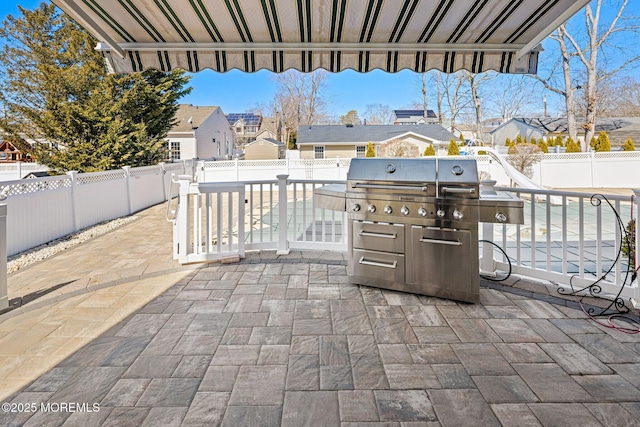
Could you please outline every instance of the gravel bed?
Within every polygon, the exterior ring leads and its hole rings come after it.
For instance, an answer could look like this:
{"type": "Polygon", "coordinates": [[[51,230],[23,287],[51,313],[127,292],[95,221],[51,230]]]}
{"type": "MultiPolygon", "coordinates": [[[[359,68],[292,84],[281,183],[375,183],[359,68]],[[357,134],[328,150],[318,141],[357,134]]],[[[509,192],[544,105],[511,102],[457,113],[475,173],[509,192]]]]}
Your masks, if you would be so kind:
{"type": "Polygon", "coordinates": [[[7,274],[11,274],[32,264],[36,263],[93,238],[97,237],[124,225],[137,219],[137,216],[128,216],[109,221],[103,222],[68,235],[62,237],[36,247],[9,257],[7,261],[7,274]]]}

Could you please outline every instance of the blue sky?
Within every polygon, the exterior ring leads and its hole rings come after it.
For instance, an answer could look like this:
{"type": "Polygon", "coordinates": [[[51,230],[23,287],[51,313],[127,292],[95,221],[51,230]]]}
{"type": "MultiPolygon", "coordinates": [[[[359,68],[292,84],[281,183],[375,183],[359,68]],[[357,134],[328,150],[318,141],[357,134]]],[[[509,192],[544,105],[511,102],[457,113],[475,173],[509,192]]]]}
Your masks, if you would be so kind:
{"type": "MultiPolygon", "coordinates": [[[[336,117],[354,109],[361,114],[365,111],[366,105],[378,103],[387,105],[394,109],[408,107],[421,99],[414,72],[405,70],[394,75],[377,70],[364,74],[348,71],[335,74],[329,74],[325,94],[329,107],[329,114],[336,117]]],[[[191,94],[182,99],[181,102],[197,105],[220,105],[225,113],[249,111],[259,104],[266,104],[272,99],[275,88],[272,78],[272,73],[264,70],[251,74],[245,73],[235,70],[225,73],[221,73],[205,70],[192,76],[191,85],[194,89],[191,94]]],[[[18,14],[17,4],[28,9],[36,8],[42,0],[1,0],[0,5],[0,17],[4,18],[8,14],[18,14]]],[[[631,0],[626,9],[627,15],[640,16],[640,0],[631,0]]],[[[579,19],[582,23],[584,16],[581,11],[573,20],[579,19]]],[[[543,45],[547,50],[547,56],[552,48],[546,41],[543,45]]],[[[541,55],[541,61],[545,60],[545,51],[541,55]]]]}

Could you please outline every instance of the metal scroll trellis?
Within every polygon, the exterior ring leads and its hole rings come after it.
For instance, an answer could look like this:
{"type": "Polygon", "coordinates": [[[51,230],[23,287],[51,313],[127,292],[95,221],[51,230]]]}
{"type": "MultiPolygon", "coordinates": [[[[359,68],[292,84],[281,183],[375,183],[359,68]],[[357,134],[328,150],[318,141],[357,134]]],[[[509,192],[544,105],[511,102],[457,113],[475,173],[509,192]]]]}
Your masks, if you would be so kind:
{"type": "Polygon", "coordinates": [[[621,237],[620,243],[615,260],[611,265],[608,270],[601,274],[594,282],[587,286],[578,289],[573,285],[573,275],[570,281],[570,289],[559,287],[556,291],[563,295],[567,295],[580,297],[579,302],[586,314],[593,318],[602,317],[608,317],[610,321],[614,319],[619,319],[634,326],[633,328],[617,328],[632,333],[640,332],[640,320],[635,316],[629,315],[629,308],[621,296],[624,286],[634,281],[637,272],[634,260],[634,252],[630,249],[635,247],[635,238],[632,226],[627,228],[616,209],[604,195],[600,194],[593,194],[590,199],[590,204],[596,207],[601,206],[603,201],[606,202],[613,212],[616,219],[616,226],[621,237]],[[601,297],[602,289],[600,284],[611,271],[622,256],[627,256],[628,266],[623,281],[617,294],[613,299],[601,297]],[[591,306],[586,310],[582,304],[584,297],[589,297],[608,301],[610,303],[604,308],[598,308],[591,306]],[[624,254],[623,247],[630,248],[624,254]]]}

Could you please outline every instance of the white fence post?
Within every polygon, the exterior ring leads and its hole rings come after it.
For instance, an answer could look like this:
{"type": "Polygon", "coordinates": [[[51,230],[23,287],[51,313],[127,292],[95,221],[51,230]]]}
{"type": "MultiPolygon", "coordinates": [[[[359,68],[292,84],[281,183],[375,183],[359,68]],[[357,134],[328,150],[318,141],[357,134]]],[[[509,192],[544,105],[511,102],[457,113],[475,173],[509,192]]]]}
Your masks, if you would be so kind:
{"type": "Polygon", "coordinates": [[[278,183],[278,208],[279,216],[278,227],[279,235],[277,245],[277,254],[289,254],[290,250],[289,247],[289,243],[287,239],[287,222],[288,218],[287,205],[287,179],[289,175],[283,174],[285,175],[277,175],[278,183]]]}
{"type": "Polygon", "coordinates": [[[72,218],[72,222],[73,232],[78,231],[77,221],[78,217],[78,206],[76,194],[77,179],[78,171],[69,171],[65,173],[70,177],[71,183],[70,187],[71,189],[71,204],[72,218]]]}
{"type": "Polygon", "coordinates": [[[162,188],[163,193],[165,196],[165,201],[169,200],[171,195],[167,195],[167,192],[165,180],[165,176],[167,172],[165,166],[165,162],[160,162],[158,165],[160,169],[161,173],[160,172],[160,177],[162,188]]]}
{"type": "Polygon", "coordinates": [[[7,204],[0,204],[0,311],[9,307],[8,298],[7,273],[7,231],[6,227],[7,223],[6,219],[7,211],[7,204]]]}
{"type": "Polygon", "coordinates": [[[239,160],[237,157],[235,160],[236,182],[237,181],[239,181],[239,160]]]}
{"type": "Polygon", "coordinates": [[[123,169],[125,173],[125,180],[127,195],[126,193],[127,207],[127,211],[129,215],[132,214],[131,188],[132,182],[130,174],[130,166],[124,166],[123,169]]]}

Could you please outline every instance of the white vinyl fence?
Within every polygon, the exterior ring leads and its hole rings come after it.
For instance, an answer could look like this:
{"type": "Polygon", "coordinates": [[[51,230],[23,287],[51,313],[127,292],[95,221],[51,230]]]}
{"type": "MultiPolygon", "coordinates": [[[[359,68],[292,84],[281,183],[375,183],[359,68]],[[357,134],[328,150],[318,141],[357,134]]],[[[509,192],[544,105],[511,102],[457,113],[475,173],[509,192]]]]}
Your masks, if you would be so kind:
{"type": "MultiPolygon", "coordinates": [[[[541,161],[533,166],[532,182],[546,187],[559,188],[640,188],[640,151],[628,152],[617,152],[561,153],[543,155],[541,161]]],[[[292,179],[321,180],[345,180],[350,163],[349,158],[334,158],[332,159],[305,159],[208,161],[199,161],[197,169],[199,182],[216,182],[270,180],[278,174],[287,174],[292,179]]],[[[486,155],[475,156],[478,163],[478,170],[488,173],[492,179],[497,181],[499,185],[506,186],[511,184],[511,180],[499,163],[486,155]]]]}
{"type": "MultiPolygon", "coordinates": [[[[9,256],[99,223],[131,214],[168,199],[171,186],[171,174],[192,173],[190,163],[168,163],[150,167],[130,168],[92,173],[84,173],[70,172],[65,175],[14,181],[0,182],[0,198],[7,208],[6,223],[6,249],[9,256]]],[[[171,189],[173,196],[177,195],[178,189],[176,185],[171,189]]]]}

